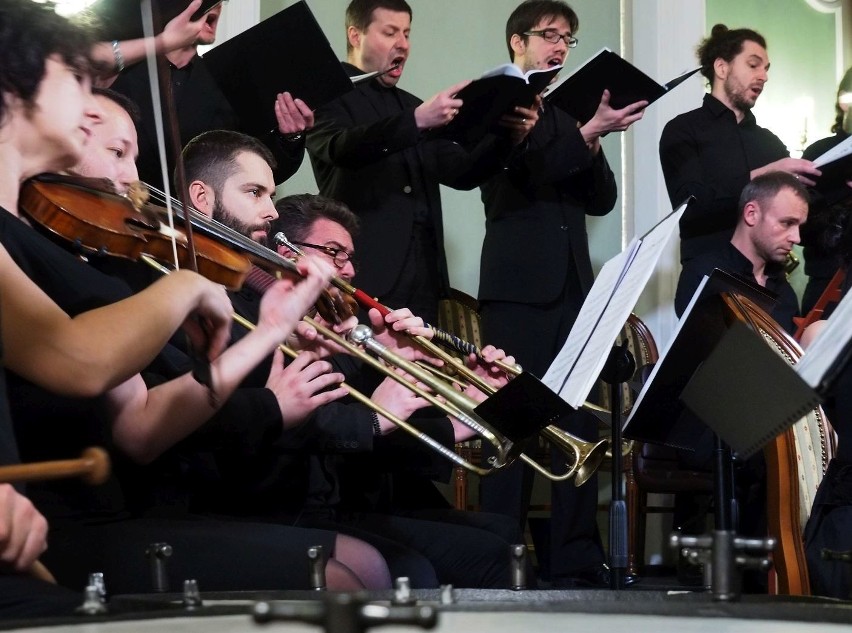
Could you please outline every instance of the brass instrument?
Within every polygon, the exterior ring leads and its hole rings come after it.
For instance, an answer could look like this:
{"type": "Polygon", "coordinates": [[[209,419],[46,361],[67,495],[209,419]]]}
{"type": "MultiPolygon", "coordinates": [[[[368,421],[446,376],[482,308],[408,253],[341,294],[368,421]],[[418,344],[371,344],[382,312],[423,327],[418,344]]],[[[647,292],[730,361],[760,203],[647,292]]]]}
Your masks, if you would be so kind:
{"type": "MultiPolygon", "coordinates": [[[[442,396],[447,401],[438,405],[450,415],[457,418],[462,422],[497,446],[505,446],[508,450],[492,458],[491,465],[497,469],[516,458],[522,460],[551,481],[563,481],[575,476],[575,484],[579,486],[593,474],[604,457],[607,441],[603,440],[596,443],[587,442],[551,425],[541,431],[544,436],[561,450],[574,456],[573,463],[565,473],[558,475],[546,469],[526,454],[518,452],[508,439],[502,437],[472,411],[478,403],[447,385],[416,364],[401,358],[373,338],[370,328],[360,324],[350,332],[349,339],[361,345],[390,364],[410,374],[442,396]],[[472,416],[477,424],[469,424],[472,416]],[[481,432],[484,427],[488,433],[481,432]]],[[[394,372],[389,372],[383,367],[382,371],[401,380],[406,380],[394,372]]],[[[336,334],[327,328],[321,328],[321,333],[326,336],[336,334]]],[[[494,387],[484,382],[488,394],[496,393],[494,387]]],[[[373,358],[359,351],[358,358],[373,358]]]]}
{"type": "MultiPolygon", "coordinates": [[[[429,447],[454,463],[473,473],[483,476],[490,474],[495,468],[484,468],[476,465],[463,458],[455,452],[428,435],[373,401],[363,393],[343,382],[340,386],[344,387],[354,399],[391,421],[394,425],[425,443],[429,447]]],[[[250,330],[256,326],[240,315],[234,312],[233,317],[235,322],[250,330]]],[[[298,352],[283,344],[279,344],[279,349],[292,360],[298,356],[298,352]]],[[[348,350],[353,353],[360,351],[347,344],[342,338],[336,343],[341,344],[348,350]]],[[[306,317],[306,319],[315,328],[317,324],[306,317]]]]}

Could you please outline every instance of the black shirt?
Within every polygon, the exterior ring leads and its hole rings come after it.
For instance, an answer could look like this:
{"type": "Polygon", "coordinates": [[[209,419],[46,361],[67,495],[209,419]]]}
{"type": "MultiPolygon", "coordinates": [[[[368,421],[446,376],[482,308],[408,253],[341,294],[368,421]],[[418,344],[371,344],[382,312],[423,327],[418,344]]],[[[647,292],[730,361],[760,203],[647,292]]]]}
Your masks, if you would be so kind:
{"type": "MultiPolygon", "coordinates": [[[[684,262],[678,283],[675,299],[675,309],[678,316],[682,315],[704,276],[709,274],[716,268],[738,276],[752,283],[758,283],[753,273],[753,263],[732,244],[729,242],[721,247],[684,262]]],[[[799,314],[798,299],[792,287],[786,280],[786,276],[781,265],[767,264],[766,270],[767,276],[766,289],[778,295],[778,300],[770,315],[776,321],[788,332],[792,334],[796,328],[792,319],[799,314]]]]}
{"type": "MultiPolygon", "coordinates": [[[[839,267],[839,263],[836,257],[827,252],[823,244],[823,237],[831,222],[832,208],[852,195],[852,190],[844,185],[823,192],[811,188],[808,222],[801,228],[801,240],[805,262],[805,273],[810,277],[831,278],[839,267]]],[[[846,139],[850,135],[842,131],[833,136],[821,139],[808,146],[804,151],[802,157],[808,160],[814,160],[846,139]]]]}
{"type": "Polygon", "coordinates": [[[789,152],[780,139],[768,130],[757,125],[754,116],[749,110],[738,124],[734,112],[713,96],[706,94],[701,108],[679,115],[666,125],[661,136],[659,149],[661,163],[670,199],[673,205],[679,205],[691,195],[695,197],[680,220],[681,258],[682,262],[730,241],[738,219],[738,200],[742,190],[749,181],[752,170],[789,156],[789,152]]]}
{"type": "MultiPolygon", "coordinates": [[[[201,133],[212,130],[221,129],[241,131],[246,129],[209,72],[202,58],[196,55],[190,63],[179,69],[169,63],[177,113],[181,147],[201,133]]],[[[129,67],[120,74],[110,88],[127,96],[140,107],[141,120],[137,127],[139,139],[139,157],[136,163],[141,181],[162,188],[162,183],[149,76],[146,63],[142,62],[129,67]]],[[[298,170],[304,155],[304,139],[296,142],[284,140],[276,131],[272,131],[260,140],[272,151],[277,164],[274,174],[276,183],[283,182],[298,170]]],[[[170,156],[168,170],[169,179],[173,177],[174,162],[170,156]]],[[[170,147],[170,141],[167,134],[167,154],[170,147]]]]}

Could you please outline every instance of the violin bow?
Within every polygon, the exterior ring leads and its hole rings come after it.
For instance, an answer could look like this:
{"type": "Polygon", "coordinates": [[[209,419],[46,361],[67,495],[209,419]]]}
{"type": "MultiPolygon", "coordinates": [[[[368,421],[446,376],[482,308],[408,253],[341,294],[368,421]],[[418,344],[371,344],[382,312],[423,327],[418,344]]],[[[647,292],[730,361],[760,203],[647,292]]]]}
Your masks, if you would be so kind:
{"type": "MultiPolygon", "coordinates": [[[[165,137],[164,113],[170,134],[171,145],[170,150],[175,160],[175,184],[177,191],[177,198],[184,209],[192,208],[188,204],[180,134],[172,84],[168,76],[168,61],[164,55],[156,55],[155,38],[155,23],[161,32],[163,28],[160,11],[150,0],[141,0],[143,34],[145,39],[146,55],[152,95],[152,102],[163,187],[166,194],[165,200],[172,244],[175,268],[180,269],[180,261],[175,237],[174,216],[171,200],[165,137]],[[163,110],[157,107],[163,105],[163,110]]],[[[212,403],[216,399],[209,360],[194,350],[191,355],[193,363],[192,374],[197,381],[209,389],[212,403]]],[[[198,272],[192,226],[191,222],[184,222],[184,227],[187,243],[188,266],[193,272],[198,272]]]]}

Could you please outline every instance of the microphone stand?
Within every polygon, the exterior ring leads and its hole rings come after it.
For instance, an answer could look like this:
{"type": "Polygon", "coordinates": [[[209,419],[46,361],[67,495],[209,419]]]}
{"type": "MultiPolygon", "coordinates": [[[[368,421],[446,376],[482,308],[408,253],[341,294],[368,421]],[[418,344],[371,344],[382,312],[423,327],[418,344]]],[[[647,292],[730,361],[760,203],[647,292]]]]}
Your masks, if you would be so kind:
{"type": "Polygon", "coordinates": [[[622,442],[622,424],[621,420],[622,402],[622,384],[630,380],[635,373],[636,365],[635,360],[625,340],[621,345],[613,347],[601,373],[601,377],[610,387],[612,473],[610,510],[609,515],[609,543],[610,589],[620,590],[625,588],[625,577],[628,559],[627,542],[627,511],[621,481],[622,465],[623,461],[621,448],[622,442]]]}

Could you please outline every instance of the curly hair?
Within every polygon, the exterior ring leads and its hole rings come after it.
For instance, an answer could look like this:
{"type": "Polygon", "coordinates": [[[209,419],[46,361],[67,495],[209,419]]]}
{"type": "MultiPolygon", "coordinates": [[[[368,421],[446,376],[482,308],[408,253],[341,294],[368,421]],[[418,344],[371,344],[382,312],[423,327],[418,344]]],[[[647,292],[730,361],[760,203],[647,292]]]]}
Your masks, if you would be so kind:
{"type": "Polygon", "coordinates": [[[703,40],[697,48],[697,54],[701,68],[701,73],[712,86],[714,76],[714,62],[720,58],[727,62],[731,62],[743,49],[744,42],[751,41],[766,49],[767,47],[764,37],[755,31],[747,28],[729,29],[725,24],[716,24],[711,31],[711,35],[703,40]]]}

